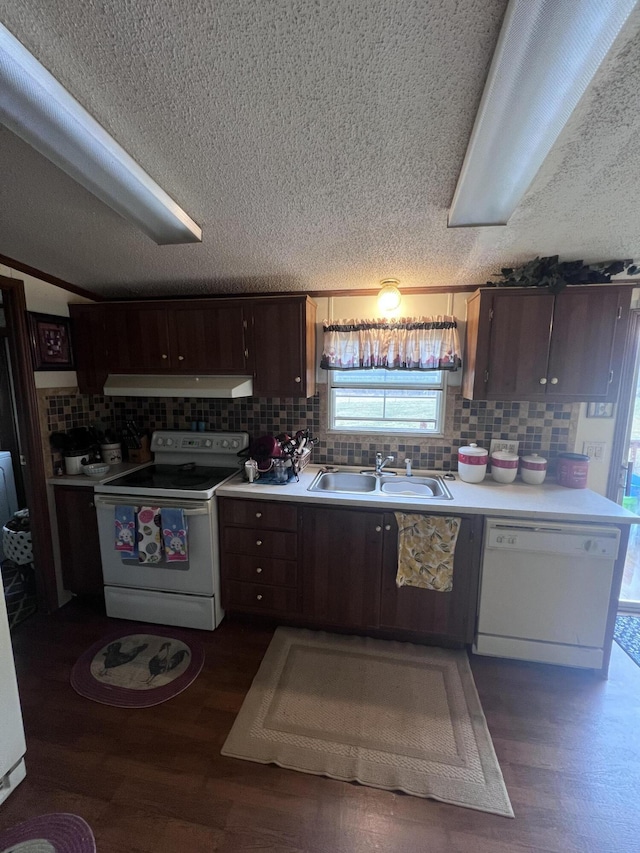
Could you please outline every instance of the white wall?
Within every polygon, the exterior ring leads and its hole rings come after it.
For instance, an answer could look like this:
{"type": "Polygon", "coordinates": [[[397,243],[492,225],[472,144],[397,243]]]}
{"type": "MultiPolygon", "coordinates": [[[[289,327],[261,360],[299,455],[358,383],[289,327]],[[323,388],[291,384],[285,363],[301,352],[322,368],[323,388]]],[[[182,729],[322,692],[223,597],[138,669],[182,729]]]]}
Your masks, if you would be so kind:
{"type": "MultiPolygon", "coordinates": [[[[0,274],[10,278],[18,279],[24,282],[27,311],[69,317],[69,304],[92,302],[92,300],[83,297],[29,275],[0,264],[0,274]]],[[[69,387],[77,387],[76,371],[34,371],[36,388],[69,387]]]]}
{"type": "Polygon", "coordinates": [[[587,418],[587,404],[581,403],[574,450],[578,453],[588,453],[589,446],[594,447],[598,445],[597,450],[600,455],[591,458],[587,484],[589,488],[601,494],[606,496],[608,475],[611,462],[611,454],[616,418],[587,418]]]}

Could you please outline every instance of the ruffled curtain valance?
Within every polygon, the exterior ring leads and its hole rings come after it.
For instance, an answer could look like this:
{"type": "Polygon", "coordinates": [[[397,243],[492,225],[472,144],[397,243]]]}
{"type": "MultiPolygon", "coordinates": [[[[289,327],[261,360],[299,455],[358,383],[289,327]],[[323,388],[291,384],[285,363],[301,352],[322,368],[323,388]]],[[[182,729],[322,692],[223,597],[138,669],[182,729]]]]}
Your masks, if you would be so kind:
{"type": "Polygon", "coordinates": [[[368,368],[381,368],[403,370],[456,370],[461,364],[459,338],[456,319],[450,315],[418,318],[401,318],[393,320],[349,320],[333,322],[324,321],[324,343],[321,367],[325,369],[349,370],[368,368]]]}

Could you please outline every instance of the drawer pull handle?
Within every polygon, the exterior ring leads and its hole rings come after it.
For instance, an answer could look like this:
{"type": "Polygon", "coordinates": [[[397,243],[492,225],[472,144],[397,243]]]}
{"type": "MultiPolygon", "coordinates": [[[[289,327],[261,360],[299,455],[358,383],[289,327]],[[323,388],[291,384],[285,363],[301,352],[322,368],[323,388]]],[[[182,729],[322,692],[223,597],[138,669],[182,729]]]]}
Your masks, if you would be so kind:
{"type": "Polygon", "coordinates": [[[390,531],[391,530],[391,526],[392,525],[388,524],[384,526],[386,531],[390,531]]]}
{"type": "Polygon", "coordinates": [[[539,384],[544,385],[548,384],[547,383],[547,379],[546,377],[542,377],[539,381],[539,384]]]}
{"type": "Polygon", "coordinates": [[[163,353],[162,356],[161,356],[163,360],[166,360],[168,357],[168,355],[163,353]]]}
{"type": "Polygon", "coordinates": [[[179,361],[183,361],[184,360],[184,356],[180,355],[179,354],[178,359],[179,361]]]}
{"type": "Polygon", "coordinates": [[[294,381],[297,383],[301,383],[301,376],[296,376],[294,381]]]}
{"type": "Polygon", "coordinates": [[[377,532],[381,532],[382,528],[382,527],[378,525],[375,527],[375,531],[377,532]]]}
{"type": "Polygon", "coordinates": [[[262,513],[260,512],[256,512],[255,516],[257,517],[255,518],[260,518],[262,517],[262,513]]]}
{"type": "Polygon", "coordinates": [[[256,544],[257,546],[261,546],[263,544],[262,541],[263,540],[256,540],[256,544]]]}
{"type": "Polygon", "coordinates": [[[552,385],[554,385],[558,384],[559,380],[557,379],[559,378],[553,377],[550,381],[552,385]]]}
{"type": "Polygon", "coordinates": [[[262,594],[258,594],[256,597],[258,601],[261,601],[263,597],[262,594]]]}
{"type": "Polygon", "coordinates": [[[261,567],[257,567],[256,569],[256,573],[260,574],[263,571],[261,567]]]}

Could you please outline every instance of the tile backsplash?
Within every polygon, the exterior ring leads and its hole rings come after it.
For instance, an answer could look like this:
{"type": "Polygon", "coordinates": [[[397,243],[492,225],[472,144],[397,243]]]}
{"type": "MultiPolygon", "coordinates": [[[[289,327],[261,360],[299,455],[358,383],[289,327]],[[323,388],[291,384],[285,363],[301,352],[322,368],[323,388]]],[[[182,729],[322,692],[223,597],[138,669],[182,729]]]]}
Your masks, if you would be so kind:
{"type": "Polygon", "coordinates": [[[307,427],[320,439],[313,456],[313,462],[371,466],[376,451],[397,456],[396,467],[402,467],[405,458],[411,458],[415,468],[447,470],[457,468],[457,448],[472,441],[488,448],[492,437],[519,440],[519,455],[538,451],[552,462],[559,452],[574,449],[580,404],[479,401],[464,400],[455,388],[448,389],[445,437],[439,438],[339,434],[327,432],[327,386],[321,386],[315,397],[307,399],[281,398],[245,398],[237,400],[158,398],[118,398],[83,395],[72,389],[41,389],[38,394],[45,458],[50,474],[52,470],[48,436],[52,431],[65,431],[74,426],[90,426],[96,419],[116,428],[132,418],[142,427],[153,429],[189,429],[191,421],[204,421],[208,430],[248,431],[252,438],[265,433],[277,433],[307,427]]]}

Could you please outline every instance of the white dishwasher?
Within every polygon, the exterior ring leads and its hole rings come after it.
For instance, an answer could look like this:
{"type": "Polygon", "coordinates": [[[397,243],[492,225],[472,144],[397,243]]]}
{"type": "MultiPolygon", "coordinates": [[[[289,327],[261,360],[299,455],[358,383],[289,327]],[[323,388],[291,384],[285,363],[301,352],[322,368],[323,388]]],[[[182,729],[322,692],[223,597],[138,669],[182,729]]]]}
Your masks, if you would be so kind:
{"type": "Polygon", "coordinates": [[[616,528],[578,524],[529,523],[487,518],[485,524],[477,638],[473,650],[478,654],[589,668],[600,668],[603,663],[603,650],[614,567],[618,552],[620,533],[616,528]]]}

